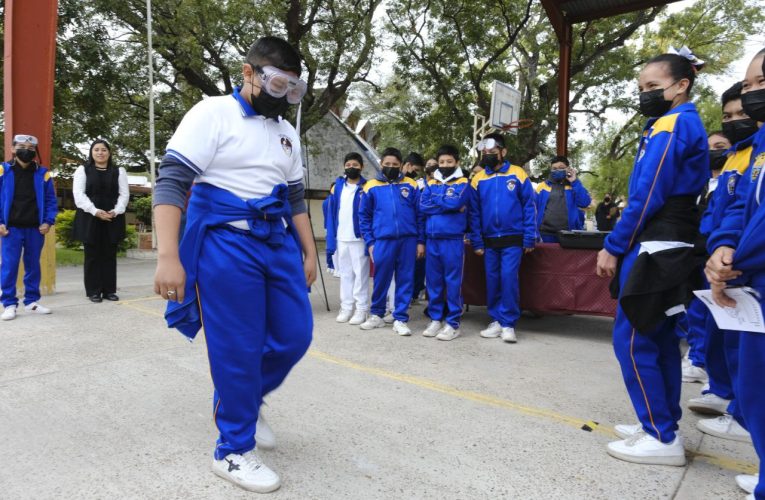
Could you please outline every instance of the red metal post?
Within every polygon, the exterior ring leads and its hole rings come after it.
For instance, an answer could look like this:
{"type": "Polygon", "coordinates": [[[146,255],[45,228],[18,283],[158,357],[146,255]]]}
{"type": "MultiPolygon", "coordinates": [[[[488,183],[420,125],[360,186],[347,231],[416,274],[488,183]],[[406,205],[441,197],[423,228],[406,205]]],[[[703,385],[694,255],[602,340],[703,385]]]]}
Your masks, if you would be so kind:
{"type": "Polygon", "coordinates": [[[569,99],[570,81],[571,55],[573,39],[573,28],[571,23],[564,20],[559,38],[560,46],[559,54],[558,99],[559,104],[558,117],[557,140],[557,155],[567,155],[570,104],[569,99]]]}

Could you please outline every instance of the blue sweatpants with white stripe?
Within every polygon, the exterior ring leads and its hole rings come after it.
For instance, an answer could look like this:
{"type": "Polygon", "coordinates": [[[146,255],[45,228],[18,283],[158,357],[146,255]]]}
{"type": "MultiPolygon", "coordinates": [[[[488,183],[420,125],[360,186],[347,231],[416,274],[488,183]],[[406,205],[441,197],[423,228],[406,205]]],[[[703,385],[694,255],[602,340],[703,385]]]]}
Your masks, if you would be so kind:
{"type": "MultiPolygon", "coordinates": [[[[614,350],[620,365],[625,384],[635,411],[644,431],[664,443],[671,443],[674,439],[682,412],[680,404],[682,372],[679,340],[675,332],[675,317],[669,317],[662,321],[654,330],[638,332],[630,323],[619,305],[614,324],[613,338],[614,350]]],[[[624,257],[619,278],[620,288],[624,287],[641,245],[637,245],[624,257]]]]}
{"type": "MultiPolygon", "coordinates": [[[[765,469],[762,465],[765,458],[765,386],[763,382],[763,374],[765,374],[765,334],[745,332],[740,332],[739,367],[736,393],[739,407],[747,428],[751,435],[755,450],[760,460],[759,481],[755,491],[755,499],[760,500],[765,500],[765,469]]],[[[760,300],[760,306],[765,308],[765,300],[760,300]]]]}
{"type": "Polygon", "coordinates": [[[500,248],[486,248],[484,253],[487,293],[487,306],[488,312],[493,321],[497,321],[503,327],[514,327],[520,316],[519,269],[524,249],[518,246],[500,248]]]}
{"type": "Polygon", "coordinates": [[[371,314],[381,317],[385,315],[387,295],[392,280],[395,273],[395,307],[393,313],[394,319],[403,322],[407,322],[409,318],[408,310],[412,296],[414,284],[414,271],[417,249],[417,237],[404,237],[397,239],[379,239],[375,241],[373,251],[374,275],[372,301],[370,310],[371,314]]]}
{"type": "Polygon", "coordinates": [[[684,319],[679,314],[676,329],[681,330],[689,346],[688,357],[694,366],[705,368],[707,364],[706,358],[708,334],[706,327],[708,309],[699,299],[694,298],[689,305],[686,311],[684,319]]]}
{"type": "Polygon", "coordinates": [[[241,454],[253,449],[256,443],[255,430],[260,406],[264,396],[278,387],[307,350],[311,342],[313,325],[311,308],[307,293],[301,255],[297,242],[288,234],[282,246],[274,247],[244,231],[231,228],[216,227],[206,231],[198,263],[198,292],[212,378],[214,386],[214,420],[220,434],[215,452],[216,459],[221,459],[231,453],[241,454]]]}
{"type": "Polygon", "coordinates": [[[45,240],[45,236],[40,233],[38,227],[22,228],[10,226],[8,235],[2,238],[2,264],[0,264],[0,285],[2,289],[2,295],[1,299],[3,307],[11,306],[18,304],[16,285],[20,261],[23,259],[25,273],[23,280],[25,290],[24,297],[24,304],[27,305],[40,300],[40,290],[41,272],[40,259],[45,240]]]}
{"type": "Polygon", "coordinates": [[[461,289],[462,285],[464,261],[464,244],[462,239],[428,239],[426,245],[426,283],[428,294],[428,316],[435,321],[445,321],[455,329],[459,328],[463,305],[461,289]]]}

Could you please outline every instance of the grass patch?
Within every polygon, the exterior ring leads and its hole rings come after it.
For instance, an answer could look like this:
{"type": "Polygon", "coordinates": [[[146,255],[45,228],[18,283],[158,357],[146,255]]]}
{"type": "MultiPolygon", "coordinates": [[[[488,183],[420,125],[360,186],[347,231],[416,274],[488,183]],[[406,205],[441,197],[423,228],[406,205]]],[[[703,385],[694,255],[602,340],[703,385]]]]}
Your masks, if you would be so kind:
{"type": "Polygon", "coordinates": [[[84,252],[80,250],[56,247],[56,263],[57,267],[83,265],[84,259],[84,252]]]}

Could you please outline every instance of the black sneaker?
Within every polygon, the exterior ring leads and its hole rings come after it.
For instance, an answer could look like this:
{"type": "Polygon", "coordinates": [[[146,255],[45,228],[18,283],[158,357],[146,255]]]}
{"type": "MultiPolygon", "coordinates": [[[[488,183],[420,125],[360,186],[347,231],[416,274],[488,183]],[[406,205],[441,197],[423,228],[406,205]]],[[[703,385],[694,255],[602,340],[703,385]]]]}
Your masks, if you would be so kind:
{"type": "Polygon", "coordinates": [[[91,302],[98,303],[102,302],[102,299],[100,294],[95,294],[88,297],[91,302]]]}

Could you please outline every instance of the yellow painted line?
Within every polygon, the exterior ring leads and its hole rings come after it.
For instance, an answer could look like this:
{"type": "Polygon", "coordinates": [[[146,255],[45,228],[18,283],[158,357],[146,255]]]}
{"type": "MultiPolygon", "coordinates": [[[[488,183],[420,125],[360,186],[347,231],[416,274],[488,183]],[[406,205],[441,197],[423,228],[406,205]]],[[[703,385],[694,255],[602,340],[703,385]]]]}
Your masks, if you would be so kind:
{"type": "Polygon", "coordinates": [[[118,305],[122,305],[139,302],[152,301],[164,301],[161,296],[157,295],[152,295],[150,296],[140,297],[138,298],[125,300],[121,300],[117,302],[118,305]]]}
{"type": "MultiPolygon", "coordinates": [[[[420,388],[489,406],[502,408],[532,417],[542,418],[561,423],[574,428],[579,429],[586,425],[594,432],[610,437],[616,437],[611,425],[598,424],[592,421],[569,416],[549,410],[524,405],[486,394],[463,390],[423,378],[389,371],[357,363],[316,350],[310,348],[308,355],[314,359],[383,378],[416,386],[420,388]]],[[[715,455],[687,450],[687,453],[692,460],[699,460],[726,469],[740,473],[757,474],[759,469],[757,465],[723,456],[715,455]]],[[[159,317],[164,317],[162,312],[136,305],[132,303],[123,303],[127,307],[146,314],[159,317]]]]}

